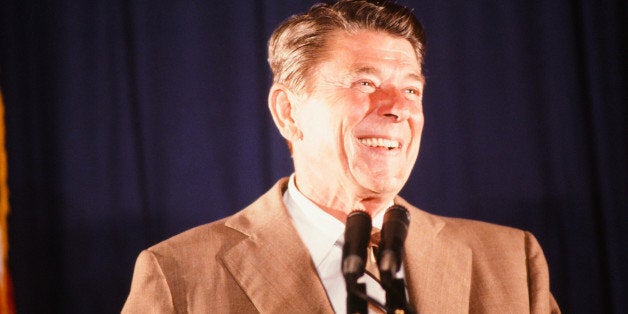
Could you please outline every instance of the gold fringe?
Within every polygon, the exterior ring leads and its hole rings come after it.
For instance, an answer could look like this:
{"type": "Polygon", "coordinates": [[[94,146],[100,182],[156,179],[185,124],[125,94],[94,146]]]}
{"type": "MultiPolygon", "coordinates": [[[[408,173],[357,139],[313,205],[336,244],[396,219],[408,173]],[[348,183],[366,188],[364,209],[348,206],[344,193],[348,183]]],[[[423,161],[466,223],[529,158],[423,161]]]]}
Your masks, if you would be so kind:
{"type": "Polygon", "coordinates": [[[0,313],[15,314],[15,309],[13,295],[12,282],[10,276],[8,265],[8,253],[9,249],[8,232],[8,224],[7,219],[9,212],[9,206],[8,169],[7,155],[5,145],[5,134],[4,105],[1,91],[0,93],[0,232],[1,248],[0,255],[1,259],[0,280],[0,313]]]}

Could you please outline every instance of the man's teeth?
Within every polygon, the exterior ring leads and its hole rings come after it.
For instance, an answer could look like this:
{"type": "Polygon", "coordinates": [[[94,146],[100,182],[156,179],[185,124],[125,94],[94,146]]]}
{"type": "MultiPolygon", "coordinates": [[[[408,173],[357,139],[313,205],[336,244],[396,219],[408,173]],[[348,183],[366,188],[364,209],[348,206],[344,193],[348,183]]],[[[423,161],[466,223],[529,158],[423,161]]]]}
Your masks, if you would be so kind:
{"type": "Polygon", "coordinates": [[[362,138],[364,139],[359,139],[360,142],[365,145],[371,147],[384,147],[390,149],[398,148],[399,146],[399,142],[394,140],[390,140],[381,138],[362,138]]]}

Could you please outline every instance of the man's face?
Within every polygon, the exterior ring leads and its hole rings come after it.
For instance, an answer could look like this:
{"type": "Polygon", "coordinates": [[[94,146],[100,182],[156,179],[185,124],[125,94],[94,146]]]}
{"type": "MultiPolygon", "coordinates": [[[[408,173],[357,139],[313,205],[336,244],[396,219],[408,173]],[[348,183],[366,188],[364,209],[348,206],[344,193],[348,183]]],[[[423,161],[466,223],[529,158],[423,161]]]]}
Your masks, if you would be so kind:
{"type": "Polygon", "coordinates": [[[424,84],[422,70],[411,45],[407,40],[381,32],[363,31],[353,34],[337,31],[326,47],[325,54],[308,80],[309,92],[300,95],[293,109],[293,116],[297,127],[302,134],[302,139],[293,142],[297,186],[316,202],[319,198],[344,199],[341,203],[354,202],[358,198],[391,198],[399,192],[407,180],[418,155],[423,124],[422,99],[424,84]]]}

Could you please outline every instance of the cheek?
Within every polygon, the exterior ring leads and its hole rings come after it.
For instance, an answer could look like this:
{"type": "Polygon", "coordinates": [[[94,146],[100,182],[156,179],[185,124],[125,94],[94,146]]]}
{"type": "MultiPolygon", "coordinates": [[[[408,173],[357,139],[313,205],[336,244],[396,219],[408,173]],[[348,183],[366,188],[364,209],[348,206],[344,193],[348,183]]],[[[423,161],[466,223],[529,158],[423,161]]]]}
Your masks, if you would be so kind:
{"type": "Polygon", "coordinates": [[[412,101],[410,105],[409,104],[410,112],[411,116],[416,118],[423,119],[423,110],[422,99],[423,101],[422,95],[418,100],[412,101]]]}
{"type": "Polygon", "coordinates": [[[358,94],[352,93],[345,93],[328,99],[326,103],[329,122],[334,130],[341,133],[342,136],[350,136],[354,127],[362,121],[369,111],[369,98],[362,93],[358,94]]]}
{"type": "Polygon", "coordinates": [[[422,114],[418,119],[414,119],[412,122],[411,126],[412,138],[412,145],[411,150],[412,150],[411,154],[418,154],[418,153],[420,146],[422,137],[422,133],[424,126],[424,122],[422,114]]]}
{"type": "Polygon", "coordinates": [[[347,120],[356,124],[365,118],[373,109],[371,105],[373,103],[369,94],[359,93],[351,93],[342,101],[344,109],[343,113],[347,120]]]}
{"type": "Polygon", "coordinates": [[[370,101],[368,95],[363,93],[357,93],[346,90],[342,92],[330,93],[320,93],[311,97],[317,101],[308,102],[300,111],[298,121],[305,136],[314,136],[318,137],[315,141],[345,141],[352,136],[353,129],[367,116],[370,109],[370,101]]]}
{"type": "Polygon", "coordinates": [[[422,102],[419,102],[409,106],[410,112],[410,118],[409,116],[411,126],[412,128],[413,135],[421,134],[424,124],[424,118],[422,102]]]}
{"type": "Polygon", "coordinates": [[[423,112],[422,114],[422,110],[420,113],[413,115],[411,119],[411,123],[413,127],[413,132],[416,134],[421,134],[425,122],[423,112]]]}
{"type": "Polygon", "coordinates": [[[312,151],[325,152],[325,154],[329,154],[336,150],[338,133],[341,132],[343,116],[334,110],[325,103],[314,103],[309,105],[310,107],[300,113],[298,124],[303,134],[303,140],[308,144],[312,151]]]}

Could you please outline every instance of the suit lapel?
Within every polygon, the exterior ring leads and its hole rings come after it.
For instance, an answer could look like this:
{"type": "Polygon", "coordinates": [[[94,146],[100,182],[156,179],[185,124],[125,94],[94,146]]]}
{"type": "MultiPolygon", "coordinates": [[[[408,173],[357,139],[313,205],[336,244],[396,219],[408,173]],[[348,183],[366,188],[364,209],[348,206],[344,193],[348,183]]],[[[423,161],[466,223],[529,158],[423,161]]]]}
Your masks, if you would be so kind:
{"type": "Polygon", "coordinates": [[[471,250],[463,244],[451,241],[439,233],[446,224],[442,219],[419,210],[398,198],[399,203],[410,209],[412,217],[405,245],[404,267],[410,302],[419,313],[468,313],[469,305],[472,259],[471,250]]]}
{"type": "MultiPolygon", "coordinates": [[[[307,250],[294,227],[281,199],[287,179],[280,181],[269,191],[249,207],[227,221],[226,226],[235,229],[248,237],[223,253],[219,258],[258,310],[264,313],[284,312],[333,313],[331,305],[307,250]]],[[[442,219],[424,212],[410,205],[401,198],[397,198],[395,202],[408,208],[412,216],[405,247],[404,268],[410,302],[419,313],[468,313],[469,307],[472,251],[463,244],[452,241],[439,233],[446,224],[442,219]]]]}
{"type": "Polygon", "coordinates": [[[248,237],[224,253],[221,257],[222,262],[258,310],[265,313],[290,312],[310,312],[314,313],[333,312],[330,303],[308,252],[294,227],[281,199],[286,180],[281,180],[277,185],[248,208],[227,221],[226,225],[241,232],[248,237]]]}

